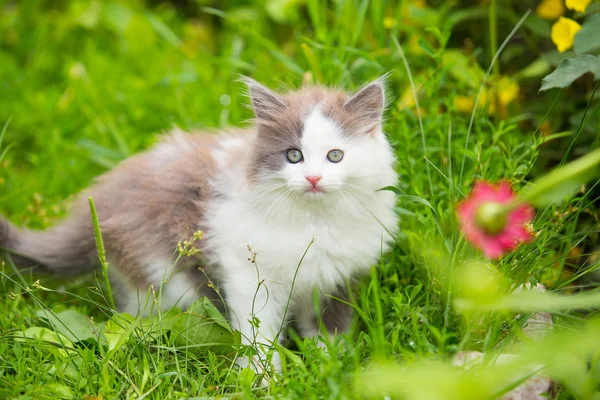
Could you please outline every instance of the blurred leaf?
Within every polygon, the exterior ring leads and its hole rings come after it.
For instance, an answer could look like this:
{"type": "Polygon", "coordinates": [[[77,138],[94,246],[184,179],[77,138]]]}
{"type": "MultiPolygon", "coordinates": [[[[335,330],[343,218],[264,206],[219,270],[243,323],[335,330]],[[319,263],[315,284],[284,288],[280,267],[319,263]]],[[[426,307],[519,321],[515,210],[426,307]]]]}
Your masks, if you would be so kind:
{"type": "Polygon", "coordinates": [[[175,342],[180,346],[184,347],[188,350],[199,349],[204,350],[209,349],[213,351],[223,350],[228,351],[235,345],[241,344],[241,337],[239,332],[234,332],[227,321],[213,304],[205,297],[194,303],[189,310],[176,316],[173,321],[173,331],[175,342]]]}
{"type": "Polygon", "coordinates": [[[472,88],[478,88],[483,80],[485,73],[478,64],[465,55],[459,50],[446,50],[442,57],[442,63],[446,66],[448,73],[460,82],[472,88]]]}
{"type": "Polygon", "coordinates": [[[119,348],[126,343],[135,327],[134,321],[136,319],[130,315],[125,313],[114,315],[106,324],[103,333],[107,341],[109,351],[119,348]]]}
{"type": "Polygon", "coordinates": [[[67,350],[75,348],[72,342],[64,336],[47,328],[37,327],[31,327],[24,331],[17,331],[14,335],[15,341],[24,342],[28,339],[39,340],[44,341],[43,348],[60,357],[67,357],[69,353],[67,350]]]}
{"type": "Polygon", "coordinates": [[[591,16],[584,22],[580,31],[576,35],[574,41],[574,47],[575,53],[579,55],[581,54],[588,53],[599,48],[600,48],[600,14],[596,14],[591,16]]]}
{"type": "Polygon", "coordinates": [[[554,140],[564,137],[570,136],[574,135],[572,131],[563,131],[565,132],[560,132],[553,134],[547,136],[543,138],[543,142],[541,143],[545,143],[554,140]]]}
{"type": "Polygon", "coordinates": [[[133,14],[131,10],[126,6],[122,4],[115,2],[111,2],[103,6],[103,18],[106,26],[110,29],[116,33],[122,34],[126,31],[133,14]]]}
{"type": "MultiPolygon", "coordinates": [[[[393,364],[380,362],[361,372],[357,375],[354,386],[360,397],[373,398],[396,398],[416,400],[476,400],[496,398],[495,393],[503,387],[502,382],[510,376],[507,368],[489,367],[485,368],[485,373],[479,368],[473,368],[469,370],[454,367],[449,363],[437,362],[423,359],[407,364],[393,364]]],[[[512,372],[515,376],[520,372],[515,367],[512,372]]]]}
{"type": "Polygon", "coordinates": [[[586,292],[573,295],[562,295],[550,292],[541,292],[531,290],[515,292],[504,296],[498,297],[493,301],[487,303],[474,301],[470,299],[457,298],[455,302],[456,307],[462,312],[474,310],[481,311],[500,311],[523,312],[537,312],[541,311],[554,312],[569,311],[575,309],[596,309],[600,308],[600,291],[586,292]]]}
{"type": "Polygon", "coordinates": [[[325,79],[320,69],[320,65],[314,52],[307,43],[302,43],[301,48],[313,73],[314,73],[318,83],[324,83],[325,79]]]}
{"type": "Polygon", "coordinates": [[[146,18],[138,15],[134,15],[131,20],[124,34],[128,44],[128,49],[132,52],[142,55],[147,49],[155,45],[156,34],[153,28],[146,18]]]}
{"type": "Polygon", "coordinates": [[[538,36],[546,38],[550,38],[551,26],[549,21],[545,20],[534,14],[531,14],[524,23],[524,26],[529,29],[538,36]]]}
{"type": "Polygon", "coordinates": [[[45,390],[46,390],[57,396],[61,399],[70,399],[74,398],[73,392],[71,388],[65,385],[57,383],[52,383],[45,385],[45,390]]]}
{"type": "Polygon", "coordinates": [[[445,28],[450,29],[460,23],[472,20],[483,19],[488,18],[488,9],[481,7],[472,7],[468,8],[455,11],[450,14],[444,19],[445,23],[445,28]]]}
{"type": "Polygon", "coordinates": [[[557,66],[563,61],[569,58],[571,58],[575,57],[575,53],[572,51],[559,52],[556,50],[552,50],[541,54],[541,57],[548,61],[551,65],[556,66],[557,66]]]}
{"type": "Polygon", "coordinates": [[[278,23],[291,23],[297,21],[299,14],[299,6],[306,2],[304,0],[268,0],[265,7],[267,13],[272,19],[278,23]]]}
{"type": "Polygon", "coordinates": [[[553,88],[564,88],[570,85],[574,81],[584,74],[589,72],[593,74],[596,79],[600,78],[600,58],[587,54],[578,57],[564,60],[553,73],[549,74],[543,79],[540,91],[547,90],[553,88]]]}
{"type": "Polygon", "coordinates": [[[239,345],[241,341],[240,333],[232,329],[228,322],[213,304],[204,296],[192,304],[190,308],[184,312],[174,308],[163,314],[136,320],[128,314],[119,314],[114,316],[107,322],[104,334],[108,343],[109,350],[117,349],[127,342],[136,328],[144,332],[144,337],[152,337],[148,334],[170,335],[176,344],[189,351],[205,351],[209,349],[213,351],[230,351],[232,346],[239,345]]]}
{"type": "Polygon", "coordinates": [[[426,54],[433,58],[435,57],[435,51],[428,42],[424,39],[420,37],[418,39],[418,44],[419,48],[423,50],[426,54]]]}
{"type": "Polygon", "coordinates": [[[77,142],[77,146],[86,150],[90,161],[94,162],[99,165],[106,168],[111,168],[118,164],[117,163],[125,158],[123,152],[106,147],[84,137],[77,142]]]}
{"type": "Polygon", "coordinates": [[[178,48],[183,45],[183,41],[165,24],[152,13],[150,11],[146,11],[146,16],[151,25],[158,34],[160,36],[174,47],[178,48]]]}
{"type": "Polygon", "coordinates": [[[472,301],[478,304],[489,304],[494,302],[505,293],[507,284],[502,275],[491,264],[474,262],[468,263],[456,271],[453,281],[454,291],[463,299],[472,301]]]}
{"type": "Polygon", "coordinates": [[[550,69],[550,63],[544,58],[540,57],[534,61],[526,67],[514,74],[514,78],[518,80],[523,79],[537,78],[545,74],[547,74],[550,69]]]}
{"type": "Polygon", "coordinates": [[[559,202],[574,194],[579,187],[587,182],[595,176],[597,176],[600,163],[600,148],[597,148],[584,156],[552,171],[537,180],[522,192],[519,196],[523,201],[528,202],[536,206],[541,207],[555,202],[559,202]]]}
{"type": "Polygon", "coordinates": [[[423,205],[430,208],[433,213],[437,215],[437,213],[433,207],[428,201],[421,197],[408,194],[397,196],[403,199],[405,199],[411,202],[423,205]]]}
{"type": "Polygon", "coordinates": [[[90,3],[78,2],[71,2],[70,12],[74,19],[81,25],[88,29],[92,29],[96,27],[100,19],[101,14],[102,10],[102,4],[98,1],[91,1],[90,3]]]}
{"type": "Polygon", "coordinates": [[[50,311],[42,310],[37,311],[38,316],[46,320],[55,331],[63,335],[73,342],[84,341],[90,339],[97,339],[96,330],[88,318],[74,309],[69,309],[55,314],[50,311]]]}
{"type": "Polygon", "coordinates": [[[390,191],[396,194],[397,195],[403,195],[403,192],[398,188],[394,186],[387,186],[378,190],[379,191],[390,191]]]}

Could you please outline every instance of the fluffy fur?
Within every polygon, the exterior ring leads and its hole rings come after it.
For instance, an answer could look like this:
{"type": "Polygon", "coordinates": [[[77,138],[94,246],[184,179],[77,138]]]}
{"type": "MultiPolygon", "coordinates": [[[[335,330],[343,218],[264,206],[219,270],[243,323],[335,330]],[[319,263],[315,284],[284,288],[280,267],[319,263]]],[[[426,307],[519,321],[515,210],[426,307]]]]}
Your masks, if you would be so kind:
{"type": "Polygon", "coordinates": [[[207,283],[211,279],[224,297],[229,318],[233,326],[241,331],[246,344],[271,343],[277,340],[286,321],[294,319],[300,333],[306,336],[318,335],[320,317],[329,331],[346,330],[351,312],[342,304],[326,296],[344,297],[347,282],[366,272],[386,249],[398,226],[393,193],[377,189],[396,184],[393,153],[381,129],[381,120],[385,102],[382,81],[375,81],[351,97],[344,92],[318,87],[310,87],[282,95],[273,92],[253,80],[246,79],[256,116],[254,128],[215,135],[173,132],[152,149],[130,158],[102,177],[82,194],[69,219],[44,232],[19,230],[0,218],[0,244],[22,258],[16,260],[24,266],[28,259],[60,274],[78,273],[97,266],[90,214],[87,205],[88,195],[95,200],[110,264],[111,278],[121,290],[117,297],[120,309],[134,314],[140,312],[150,286],[162,288],[161,306],[188,306],[197,296],[207,296],[219,303],[219,298],[207,283]],[[177,243],[190,238],[200,229],[206,234],[197,242],[202,254],[183,258],[175,265],[177,243]],[[295,164],[286,160],[286,151],[297,148],[303,155],[303,161],[295,164]],[[338,163],[329,162],[327,155],[332,148],[343,151],[343,159],[338,163]],[[315,292],[322,298],[321,315],[317,318],[312,304],[315,292]],[[306,176],[319,176],[317,192],[306,176]],[[261,321],[258,329],[250,322],[253,316],[261,321]]]}

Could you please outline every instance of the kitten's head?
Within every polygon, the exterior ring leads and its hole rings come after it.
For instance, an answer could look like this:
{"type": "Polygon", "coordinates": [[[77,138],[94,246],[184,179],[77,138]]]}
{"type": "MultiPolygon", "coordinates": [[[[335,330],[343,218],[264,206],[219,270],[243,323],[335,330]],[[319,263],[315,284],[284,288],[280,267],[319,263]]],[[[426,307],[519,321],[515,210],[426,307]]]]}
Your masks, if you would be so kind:
{"type": "Polygon", "coordinates": [[[365,86],[352,96],[342,91],[320,87],[309,87],[282,95],[275,93],[253,80],[246,79],[256,117],[257,139],[253,150],[249,172],[251,181],[260,186],[261,190],[271,190],[282,193],[295,201],[308,202],[335,202],[351,196],[359,197],[373,194],[377,190],[388,185],[394,185],[396,177],[393,166],[393,157],[391,149],[381,129],[383,112],[385,105],[384,80],[379,79],[365,86]]]}

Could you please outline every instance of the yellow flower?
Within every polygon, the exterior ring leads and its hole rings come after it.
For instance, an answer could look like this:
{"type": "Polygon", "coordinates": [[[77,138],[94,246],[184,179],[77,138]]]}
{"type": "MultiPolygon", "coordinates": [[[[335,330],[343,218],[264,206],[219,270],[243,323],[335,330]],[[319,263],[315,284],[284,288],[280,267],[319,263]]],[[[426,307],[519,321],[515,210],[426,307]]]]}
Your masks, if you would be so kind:
{"type": "Polygon", "coordinates": [[[385,17],[383,22],[384,28],[389,29],[390,29],[396,26],[396,21],[394,18],[390,17],[385,17]]]}
{"type": "Polygon", "coordinates": [[[470,97],[461,95],[457,95],[454,99],[453,104],[456,110],[462,113],[471,113],[474,107],[474,100],[470,97]]]}
{"type": "Polygon", "coordinates": [[[556,23],[552,26],[551,33],[551,38],[557,47],[559,52],[563,52],[569,49],[573,46],[574,39],[577,32],[581,29],[581,25],[575,21],[569,18],[560,17],[556,23]]]}
{"type": "Polygon", "coordinates": [[[537,6],[536,13],[542,18],[547,19],[554,20],[562,16],[565,12],[565,8],[563,4],[563,0],[544,0],[537,6]]]}
{"type": "Polygon", "coordinates": [[[498,99],[501,104],[507,105],[513,101],[518,97],[520,88],[518,84],[509,78],[507,77],[502,77],[498,83],[498,99]]]}
{"type": "Polygon", "coordinates": [[[490,93],[485,87],[484,89],[481,93],[481,96],[480,96],[478,108],[480,107],[486,109],[487,109],[488,115],[492,115],[496,113],[496,103],[494,93],[490,93]]]}
{"type": "Polygon", "coordinates": [[[566,4],[567,8],[574,10],[578,12],[584,12],[588,6],[590,4],[591,0],[566,0],[566,4]]]}
{"type": "MultiPolygon", "coordinates": [[[[405,89],[402,95],[400,100],[397,102],[397,106],[398,110],[402,111],[407,109],[416,112],[416,104],[414,96],[410,86],[405,89]]],[[[422,116],[426,114],[426,110],[420,107],[419,106],[419,110],[422,116]]]]}
{"type": "Polygon", "coordinates": [[[416,54],[421,54],[424,52],[419,44],[419,37],[416,35],[412,35],[409,37],[408,44],[408,50],[413,53],[416,54]]]}

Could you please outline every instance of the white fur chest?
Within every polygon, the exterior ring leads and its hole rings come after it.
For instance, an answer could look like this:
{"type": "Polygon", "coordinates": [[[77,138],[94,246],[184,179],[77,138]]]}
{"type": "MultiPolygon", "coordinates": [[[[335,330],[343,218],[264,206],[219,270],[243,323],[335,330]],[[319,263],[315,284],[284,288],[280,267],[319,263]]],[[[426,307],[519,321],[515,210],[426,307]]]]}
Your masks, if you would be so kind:
{"type": "Polygon", "coordinates": [[[289,289],[294,282],[294,294],[303,295],[317,287],[324,292],[332,290],[337,286],[345,284],[345,280],[361,272],[366,272],[386,249],[391,238],[388,232],[395,233],[397,226],[397,219],[392,209],[395,199],[392,193],[379,193],[369,206],[370,212],[355,213],[351,214],[340,210],[330,216],[308,211],[277,212],[270,216],[250,211],[242,199],[223,202],[212,209],[206,244],[223,270],[222,278],[227,279],[241,270],[257,269],[257,277],[269,284],[289,289]],[[256,255],[256,266],[247,259],[251,257],[248,244],[256,255]]]}

